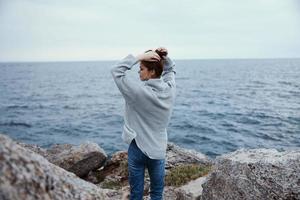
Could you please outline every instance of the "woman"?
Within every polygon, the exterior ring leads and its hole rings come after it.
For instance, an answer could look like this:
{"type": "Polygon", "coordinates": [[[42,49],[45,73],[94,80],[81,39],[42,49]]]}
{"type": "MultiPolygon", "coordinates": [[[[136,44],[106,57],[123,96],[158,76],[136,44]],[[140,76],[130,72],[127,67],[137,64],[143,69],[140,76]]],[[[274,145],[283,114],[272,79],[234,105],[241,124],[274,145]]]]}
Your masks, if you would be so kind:
{"type": "Polygon", "coordinates": [[[128,164],[130,191],[130,199],[139,200],[143,198],[144,184],[144,177],[145,167],[147,167],[150,178],[150,195],[152,200],[162,199],[163,195],[165,168],[165,160],[167,144],[167,128],[172,111],[175,98],[176,89],[175,78],[175,64],[167,55],[167,49],[163,48],[159,48],[154,51],[150,50],[135,57],[130,54],[112,67],[111,73],[116,84],[125,99],[125,108],[124,123],[122,135],[123,140],[129,144],[128,153],[128,164]],[[128,78],[126,71],[131,69],[137,63],[141,64],[139,74],[142,82],[136,82],[128,78]]]}

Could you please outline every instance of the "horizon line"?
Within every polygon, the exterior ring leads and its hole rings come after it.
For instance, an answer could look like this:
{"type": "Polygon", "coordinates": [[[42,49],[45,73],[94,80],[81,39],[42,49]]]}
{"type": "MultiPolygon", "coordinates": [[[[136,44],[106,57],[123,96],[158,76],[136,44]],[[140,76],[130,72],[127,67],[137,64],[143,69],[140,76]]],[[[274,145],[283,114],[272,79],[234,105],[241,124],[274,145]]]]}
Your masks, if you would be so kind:
{"type": "MultiPolygon", "coordinates": [[[[86,59],[82,60],[27,60],[5,61],[1,61],[0,59],[0,63],[36,63],[55,62],[108,62],[121,60],[122,58],[120,59],[99,59],[95,60],[91,59],[90,60],[86,59]]],[[[253,57],[233,58],[228,58],[230,57],[224,58],[173,58],[171,59],[181,61],[188,60],[253,60],[255,59],[260,60],[266,59],[264,60],[273,59],[300,59],[300,55],[299,57],[256,57],[258,58],[253,57]]]]}

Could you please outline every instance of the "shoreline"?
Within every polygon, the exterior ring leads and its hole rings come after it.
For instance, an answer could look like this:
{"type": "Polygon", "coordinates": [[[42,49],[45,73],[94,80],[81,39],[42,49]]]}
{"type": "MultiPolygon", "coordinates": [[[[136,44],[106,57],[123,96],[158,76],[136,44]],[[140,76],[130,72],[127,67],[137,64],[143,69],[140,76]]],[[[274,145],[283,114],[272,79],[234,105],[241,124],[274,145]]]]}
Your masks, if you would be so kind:
{"type": "MultiPolygon", "coordinates": [[[[21,194],[29,198],[33,195],[43,197],[51,195],[52,197],[61,195],[64,199],[95,199],[121,199],[129,191],[127,165],[127,154],[124,150],[116,152],[109,158],[103,149],[96,144],[91,142],[82,144],[78,146],[67,144],[54,145],[49,149],[44,149],[36,145],[27,144],[12,140],[7,136],[0,133],[0,158],[2,165],[0,165],[0,174],[6,175],[0,177],[0,189],[7,199],[18,199],[21,194]],[[74,192],[70,197],[69,188],[62,192],[60,188],[66,188],[66,182],[72,188],[77,188],[81,193],[74,192]],[[46,180],[51,177],[55,182],[56,186],[46,180]],[[28,190],[27,194],[21,193],[25,186],[28,190]],[[16,185],[16,181],[24,183],[16,185]],[[40,175],[36,177],[37,169],[40,175]],[[57,189],[57,184],[63,184],[57,189]],[[38,184],[31,185],[32,181],[38,184]],[[14,194],[15,198],[8,195],[14,194]],[[46,188],[53,188],[52,191],[46,188]],[[40,181],[36,182],[37,177],[40,181]],[[64,174],[63,176],[57,174],[64,174]],[[26,176],[27,178],[20,178],[26,176]]],[[[296,150],[280,152],[274,149],[242,149],[222,155],[213,160],[198,152],[182,148],[170,142],[167,149],[165,186],[164,195],[166,200],[181,199],[199,199],[204,200],[225,199],[250,200],[254,195],[256,199],[300,199],[300,181],[300,148],[296,150]]],[[[149,178],[146,173],[144,199],[149,199],[149,178]]]]}

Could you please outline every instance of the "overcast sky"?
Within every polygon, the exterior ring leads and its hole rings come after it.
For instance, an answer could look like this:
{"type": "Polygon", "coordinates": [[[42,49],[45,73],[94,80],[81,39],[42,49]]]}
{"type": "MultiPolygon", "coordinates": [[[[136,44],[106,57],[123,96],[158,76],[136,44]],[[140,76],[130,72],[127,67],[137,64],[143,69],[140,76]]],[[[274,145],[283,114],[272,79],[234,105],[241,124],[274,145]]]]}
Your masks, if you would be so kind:
{"type": "Polygon", "coordinates": [[[233,58],[265,58],[300,57],[300,0],[294,0],[166,0],[162,1],[156,0],[129,0],[123,1],[117,0],[5,0],[0,0],[0,61],[48,61],[71,60],[101,60],[120,59],[131,53],[135,55],[147,49],[162,46],[167,47],[173,58],[178,59],[233,58]]]}

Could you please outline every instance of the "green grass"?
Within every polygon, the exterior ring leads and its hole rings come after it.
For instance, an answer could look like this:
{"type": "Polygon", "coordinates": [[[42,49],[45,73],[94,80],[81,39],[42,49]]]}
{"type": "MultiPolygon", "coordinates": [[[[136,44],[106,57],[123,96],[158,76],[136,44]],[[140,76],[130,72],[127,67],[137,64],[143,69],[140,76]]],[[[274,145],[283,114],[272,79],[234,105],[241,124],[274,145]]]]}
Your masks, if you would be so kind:
{"type": "MultiPolygon", "coordinates": [[[[120,188],[124,185],[124,181],[120,181],[114,180],[105,179],[105,177],[99,175],[99,179],[97,180],[101,180],[102,184],[102,188],[111,189],[122,189],[120,188]]],[[[119,166],[117,170],[119,172],[116,175],[124,177],[128,177],[128,164],[127,160],[123,160],[125,161],[121,161],[119,166]]]]}
{"type": "Polygon", "coordinates": [[[102,188],[107,189],[117,189],[117,190],[121,189],[122,185],[119,181],[105,180],[102,182],[102,188]]]}
{"type": "Polygon", "coordinates": [[[127,160],[122,161],[120,162],[120,166],[121,170],[120,171],[120,175],[126,177],[128,176],[128,164],[127,160]]]}
{"type": "Polygon", "coordinates": [[[198,178],[208,174],[211,169],[211,166],[201,166],[194,164],[188,164],[190,165],[185,165],[176,167],[170,170],[170,172],[166,175],[165,180],[165,185],[170,186],[175,186],[177,187],[185,184],[192,180],[194,180],[198,178]]]}

